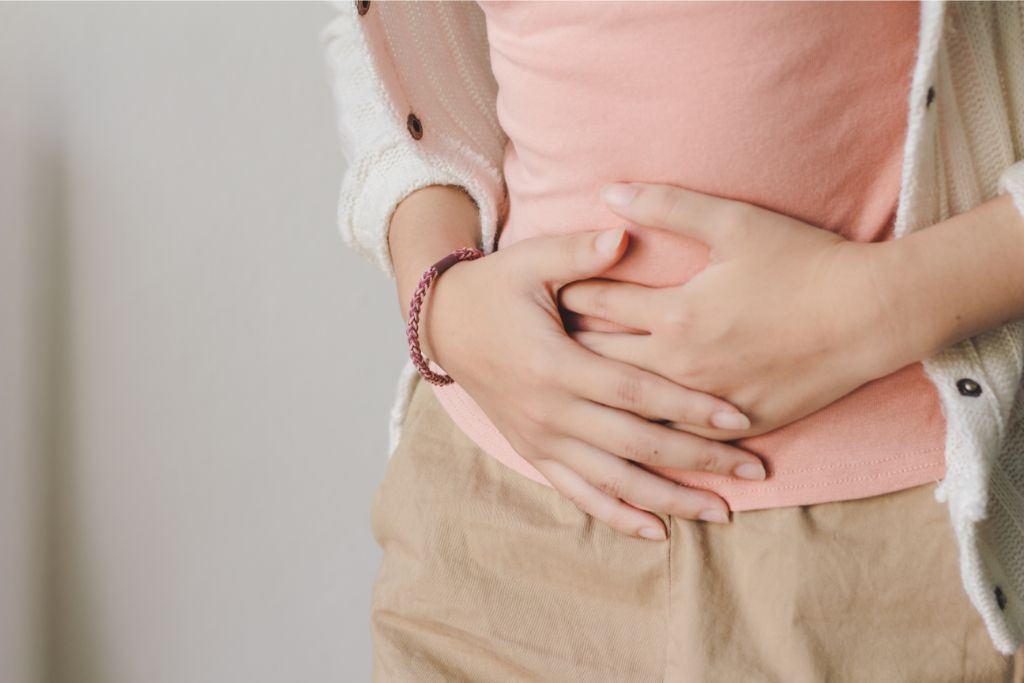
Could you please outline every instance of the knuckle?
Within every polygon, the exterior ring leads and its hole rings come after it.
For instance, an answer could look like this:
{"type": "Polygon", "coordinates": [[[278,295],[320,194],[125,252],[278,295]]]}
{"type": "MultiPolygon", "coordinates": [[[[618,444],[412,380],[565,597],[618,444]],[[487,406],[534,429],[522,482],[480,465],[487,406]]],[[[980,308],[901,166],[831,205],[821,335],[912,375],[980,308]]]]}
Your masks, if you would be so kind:
{"type": "Polygon", "coordinates": [[[514,438],[510,437],[506,437],[516,450],[526,460],[536,467],[551,460],[542,443],[532,435],[522,431],[514,438]]]}
{"type": "Polygon", "coordinates": [[[700,512],[705,509],[719,505],[715,501],[713,497],[703,495],[701,491],[683,486],[679,486],[681,495],[676,496],[673,503],[673,514],[679,517],[698,521],[700,512]]]}
{"type": "Polygon", "coordinates": [[[560,439],[566,432],[566,407],[560,396],[551,394],[548,388],[542,396],[533,391],[523,399],[522,412],[534,427],[535,432],[543,434],[545,438],[550,438],[553,442],[548,444],[549,449],[557,449],[561,453],[571,453],[569,444],[560,439]]]}
{"type": "Polygon", "coordinates": [[[535,402],[528,402],[523,409],[523,414],[535,428],[545,428],[549,425],[548,418],[548,412],[539,404],[535,402]]]}
{"type": "Polygon", "coordinates": [[[700,362],[701,356],[686,348],[675,348],[671,358],[666,359],[664,368],[660,375],[677,385],[673,390],[679,398],[680,404],[684,409],[692,399],[694,388],[698,383],[702,366],[700,362]]]}
{"type": "Polygon", "coordinates": [[[666,206],[666,219],[670,222],[682,222],[687,216],[689,212],[684,196],[679,193],[673,192],[666,188],[659,188],[659,204],[666,206]]]}
{"type": "Polygon", "coordinates": [[[639,372],[630,370],[623,370],[617,378],[615,387],[616,397],[622,406],[634,412],[642,409],[644,401],[645,395],[644,383],[639,372]]]}
{"type": "MultiPolygon", "coordinates": [[[[652,491],[650,497],[653,509],[675,515],[682,511],[679,496],[673,495],[671,491],[662,491],[659,487],[657,491],[652,491]]],[[[685,490],[681,485],[676,485],[676,489],[685,490]]]]}
{"type": "Polygon", "coordinates": [[[684,486],[679,485],[676,494],[668,499],[665,504],[665,510],[671,514],[682,518],[693,519],[699,514],[699,507],[696,503],[696,499],[691,490],[684,486]]]}
{"type": "MultiPolygon", "coordinates": [[[[554,411],[549,410],[540,402],[530,401],[523,409],[523,413],[533,426],[538,433],[538,438],[541,438],[540,434],[549,434],[556,425],[552,415],[554,411]]],[[[549,448],[555,444],[544,444],[549,448]]]]}
{"type": "Polygon", "coordinates": [[[670,329],[684,329],[690,327],[692,323],[692,311],[687,307],[681,305],[665,306],[658,314],[662,325],[670,329]]]}
{"type": "Polygon", "coordinates": [[[592,288],[591,301],[591,306],[597,317],[604,318],[608,318],[608,288],[603,286],[595,286],[592,288]]]}
{"type": "Polygon", "coordinates": [[[589,497],[578,491],[573,491],[566,494],[566,498],[582,512],[589,515],[593,516],[593,509],[589,497]]]}
{"type": "Polygon", "coordinates": [[[618,508],[607,513],[602,521],[611,528],[624,533],[632,534],[634,525],[630,523],[630,517],[628,513],[618,508]]]}
{"type": "Polygon", "coordinates": [[[697,469],[701,471],[714,472],[718,471],[721,467],[723,461],[719,455],[708,449],[704,449],[697,454],[697,469]]]}
{"type": "Polygon", "coordinates": [[[596,484],[599,489],[611,496],[617,498],[621,498],[624,492],[624,483],[621,477],[616,474],[612,474],[603,476],[597,479],[596,484]]]}
{"type": "Polygon", "coordinates": [[[646,186],[643,192],[647,193],[650,201],[654,206],[661,207],[664,211],[669,212],[676,206],[679,201],[679,197],[673,188],[662,185],[646,186]]]}
{"type": "Polygon", "coordinates": [[[559,250],[562,265],[568,273],[574,273],[578,271],[580,265],[581,239],[576,235],[559,240],[559,250]]]}
{"type": "Polygon", "coordinates": [[[658,449],[652,446],[646,439],[640,438],[634,438],[625,441],[622,446],[621,451],[624,457],[630,460],[641,462],[650,463],[657,458],[658,449]]]}
{"type": "Polygon", "coordinates": [[[538,433],[542,431],[545,426],[544,417],[545,412],[542,406],[536,401],[525,401],[520,407],[518,411],[526,428],[534,432],[535,441],[538,433]]]}
{"type": "Polygon", "coordinates": [[[650,445],[643,457],[643,461],[645,464],[657,466],[665,466],[669,465],[665,456],[666,456],[667,450],[656,445],[650,445]]]}
{"type": "Polygon", "coordinates": [[[725,226],[737,239],[741,237],[744,231],[757,220],[758,216],[759,208],[753,205],[743,202],[733,201],[725,204],[718,209],[721,213],[719,220],[720,225],[725,226]]]}

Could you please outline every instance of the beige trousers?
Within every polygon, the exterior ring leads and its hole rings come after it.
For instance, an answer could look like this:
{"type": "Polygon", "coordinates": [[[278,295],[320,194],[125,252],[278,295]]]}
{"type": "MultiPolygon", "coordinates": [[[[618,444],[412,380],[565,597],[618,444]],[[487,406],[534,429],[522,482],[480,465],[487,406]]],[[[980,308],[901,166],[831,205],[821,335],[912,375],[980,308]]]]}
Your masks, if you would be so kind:
{"type": "Polygon", "coordinates": [[[660,542],[627,537],[582,512],[557,491],[527,479],[482,451],[452,422],[426,382],[418,381],[398,445],[371,507],[372,530],[384,554],[373,589],[371,620],[374,649],[374,681],[399,682],[467,681],[638,682],[921,683],[992,683],[1022,680],[1020,654],[1009,658],[996,650],[962,586],[957,565],[957,550],[946,506],[933,500],[934,483],[868,498],[804,506],[734,512],[727,526],[663,515],[670,539],[660,542]]]}

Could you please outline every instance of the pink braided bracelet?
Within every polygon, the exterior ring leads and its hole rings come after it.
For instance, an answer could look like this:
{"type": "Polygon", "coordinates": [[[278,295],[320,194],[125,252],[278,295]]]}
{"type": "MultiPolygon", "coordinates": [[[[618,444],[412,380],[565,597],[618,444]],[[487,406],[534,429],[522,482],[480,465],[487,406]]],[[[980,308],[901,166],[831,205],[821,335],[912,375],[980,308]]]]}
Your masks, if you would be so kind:
{"type": "Polygon", "coordinates": [[[436,373],[429,368],[428,360],[423,356],[419,347],[419,339],[418,330],[420,309],[427,289],[430,285],[440,274],[459,261],[476,259],[485,255],[483,251],[474,247],[462,247],[450,253],[431,266],[424,272],[411,300],[410,304],[407,328],[407,336],[410,348],[410,355],[421,376],[430,383],[441,386],[449,384],[455,381],[449,376],[436,373]]]}

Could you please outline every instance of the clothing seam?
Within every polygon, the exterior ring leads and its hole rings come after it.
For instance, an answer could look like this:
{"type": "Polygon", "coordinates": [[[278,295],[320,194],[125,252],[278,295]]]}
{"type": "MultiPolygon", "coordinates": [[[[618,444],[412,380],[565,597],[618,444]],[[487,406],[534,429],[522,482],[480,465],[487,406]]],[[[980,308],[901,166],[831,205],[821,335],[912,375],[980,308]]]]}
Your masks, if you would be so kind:
{"type": "Polygon", "coordinates": [[[944,451],[946,446],[903,452],[894,456],[875,460],[842,463],[826,466],[803,469],[776,470],[776,474],[796,474],[816,472],[852,467],[858,467],[894,461],[913,455],[918,455],[926,453],[944,451]]]}
{"type": "Polygon", "coordinates": [[[885,476],[923,470],[936,466],[933,464],[924,465],[879,473],[871,476],[850,478],[820,483],[782,486],[766,488],[760,488],[754,491],[738,492],[734,493],[727,490],[720,491],[719,494],[733,498],[738,498],[767,492],[800,489],[808,489],[819,488],[823,486],[862,481],[871,481],[885,476]]]}

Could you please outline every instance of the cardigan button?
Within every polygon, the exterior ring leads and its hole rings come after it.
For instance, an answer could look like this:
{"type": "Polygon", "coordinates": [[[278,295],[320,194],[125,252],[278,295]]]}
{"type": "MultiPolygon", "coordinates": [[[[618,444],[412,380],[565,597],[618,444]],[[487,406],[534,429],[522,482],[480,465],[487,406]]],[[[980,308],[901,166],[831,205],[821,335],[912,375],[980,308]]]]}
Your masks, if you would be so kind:
{"type": "Polygon", "coordinates": [[[357,9],[359,15],[363,15],[367,13],[370,5],[370,0],[356,0],[355,2],[357,9]]]}
{"type": "Polygon", "coordinates": [[[418,139],[422,138],[423,132],[423,127],[418,117],[413,113],[409,113],[407,120],[407,128],[414,139],[418,139]]]}
{"type": "Polygon", "coordinates": [[[933,86],[929,86],[927,93],[926,103],[926,107],[930,107],[934,99],[935,93],[933,86]]]}
{"type": "Polygon", "coordinates": [[[1005,611],[1005,607],[1007,603],[1007,599],[1003,591],[1000,586],[996,585],[994,589],[994,593],[999,609],[1005,611]]]}
{"type": "Polygon", "coordinates": [[[962,378],[957,381],[957,387],[961,395],[975,397],[982,393],[982,389],[979,383],[972,379],[968,378],[962,378]]]}

